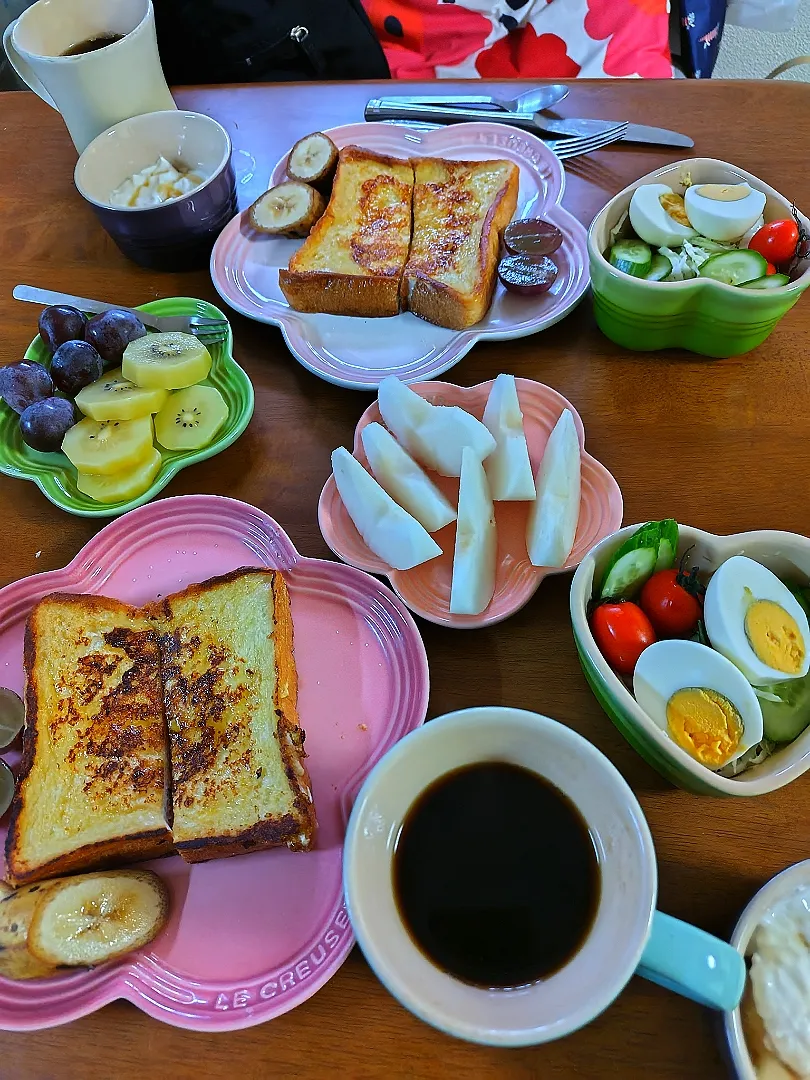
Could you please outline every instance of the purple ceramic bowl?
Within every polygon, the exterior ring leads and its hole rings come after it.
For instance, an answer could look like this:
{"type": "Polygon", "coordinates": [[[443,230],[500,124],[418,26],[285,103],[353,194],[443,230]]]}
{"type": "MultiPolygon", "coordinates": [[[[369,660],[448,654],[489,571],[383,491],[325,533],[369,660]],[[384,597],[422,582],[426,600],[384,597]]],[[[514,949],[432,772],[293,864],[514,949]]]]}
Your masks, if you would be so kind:
{"type": "Polygon", "coordinates": [[[126,256],[144,267],[175,271],[206,267],[215,239],[236,212],[236,190],[230,137],[221,125],[206,115],[173,110],[140,115],[120,122],[98,136],[81,154],[74,173],[76,188],[93,209],[104,228],[126,256]],[[161,156],[185,170],[197,172],[205,178],[202,184],[187,194],[150,207],[118,207],[110,202],[111,194],[125,180],[155,162],[161,156]]]}

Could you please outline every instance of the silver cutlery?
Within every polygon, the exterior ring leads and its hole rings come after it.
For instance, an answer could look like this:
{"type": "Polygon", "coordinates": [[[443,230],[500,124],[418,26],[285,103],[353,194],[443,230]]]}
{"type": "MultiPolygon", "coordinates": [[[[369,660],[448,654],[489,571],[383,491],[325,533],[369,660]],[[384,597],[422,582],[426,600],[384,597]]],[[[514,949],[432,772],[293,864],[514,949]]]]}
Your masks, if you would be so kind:
{"type": "Polygon", "coordinates": [[[399,96],[385,97],[384,101],[414,104],[460,106],[490,106],[494,109],[510,112],[530,115],[551,107],[564,99],[569,94],[569,88],[560,84],[552,84],[525,92],[512,99],[491,96],[475,95],[417,96],[399,96]]]}
{"type": "MultiPolygon", "coordinates": [[[[594,134],[615,126],[613,121],[570,118],[552,119],[541,113],[530,114],[523,111],[508,112],[497,110],[474,109],[466,106],[430,105],[414,100],[387,97],[368,101],[364,118],[369,121],[387,119],[415,119],[441,123],[472,120],[510,124],[530,131],[567,136],[594,134]]],[[[666,129],[628,123],[622,141],[689,148],[694,145],[693,140],[686,135],[666,129]]]]}
{"type": "Polygon", "coordinates": [[[227,335],[228,323],[223,319],[214,319],[197,316],[158,316],[118,304],[112,304],[20,284],[14,287],[12,295],[15,299],[44,305],[65,305],[74,307],[86,313],[98,314],[113,309],[129,311],[138,317],[146,327],[162,332],[180,332],[192,334],[204,342],[214,342],[222,339],[227,335]]]}
{"type": "Polygon", "coordinates": [[[613,143],[620,141],[623,137],[627,124],[620,124],[608,130],[590,136],[561,138],[544,140],[546,146],[550,148],[561,161],[591,153],[613,143]]]}

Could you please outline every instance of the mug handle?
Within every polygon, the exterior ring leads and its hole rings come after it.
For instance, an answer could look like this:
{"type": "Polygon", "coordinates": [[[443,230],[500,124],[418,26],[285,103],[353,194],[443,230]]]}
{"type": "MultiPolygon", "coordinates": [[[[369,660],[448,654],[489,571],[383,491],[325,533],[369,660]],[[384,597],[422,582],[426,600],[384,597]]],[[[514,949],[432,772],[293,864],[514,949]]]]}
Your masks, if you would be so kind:
{"type": "Polygon", "coordinates": [[[59,111],[54,101],[39,79],[34,73],[30,66],[23,58],[14,45],[12,39],[13,31],[19,20],[17,19],[10,23],[6,28],[3,35],[3,46],[9,61],[18,75],[29,88],[33,91],[44,101],[55,110],[59,111]]]}
{"type": "Polygon", "coordinates": [[[655,910],[650,934],[636,973],[653,982],[710,1008],[726,1011],[733,1010],[741,1001],[746,975],[744,958],[730,945],[696,927],[655,910]]]}

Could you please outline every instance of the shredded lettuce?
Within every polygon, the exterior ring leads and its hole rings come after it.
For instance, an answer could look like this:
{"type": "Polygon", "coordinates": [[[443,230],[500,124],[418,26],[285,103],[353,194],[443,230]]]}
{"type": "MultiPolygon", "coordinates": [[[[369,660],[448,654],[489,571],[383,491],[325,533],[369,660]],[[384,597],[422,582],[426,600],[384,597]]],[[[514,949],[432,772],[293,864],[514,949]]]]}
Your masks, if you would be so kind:
{"type": "Polygon", "coordinates": [[[761,763],[771,756],[776,748],[775,744],[764,738],[761,742],[752,747],[740,757],[717,771],[718,775],[728,778],[733,778],[750,768],[761,763]]]}
{"type": "Polygon", "coordinates": [[[698,273],[690,263],[687,254],[682,250],[677,250],[666,247],[662,247],[658,249],[660,254],[664,255],[669,260],[672,265],[672,269],[669,275],[664,279],[670,281],[677,281],[684,280],[696,277],[698,273]]]}
{"type": "Polygon", "coordinates": [[[609,247],[612,247],[623,235],[626,224],[629,218],[629,209],[620,218],[614,227],[610,230],[609,237],[609,247]]]}

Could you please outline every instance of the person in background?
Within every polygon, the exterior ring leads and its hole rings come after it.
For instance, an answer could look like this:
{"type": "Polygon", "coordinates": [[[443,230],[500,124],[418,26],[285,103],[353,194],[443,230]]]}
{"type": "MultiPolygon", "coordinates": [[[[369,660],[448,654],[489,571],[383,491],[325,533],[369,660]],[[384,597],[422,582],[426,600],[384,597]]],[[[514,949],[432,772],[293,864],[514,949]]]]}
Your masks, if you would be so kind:
{"type": "Polygon", "coordinates": [[[616,77],[671,78],[673,73],[669,44],[669,3],[665,0],[549,0],[364,0],[365,8],[380,40],[394,79],[471,78],[593,78],[616,77]]]}

